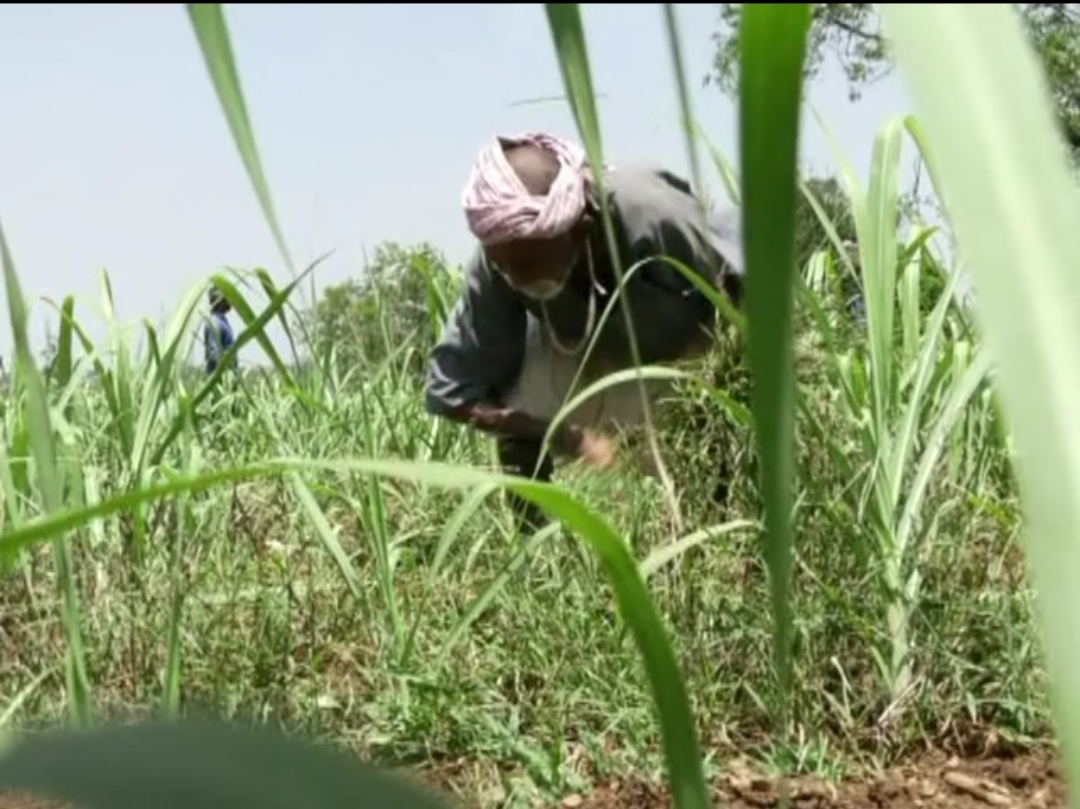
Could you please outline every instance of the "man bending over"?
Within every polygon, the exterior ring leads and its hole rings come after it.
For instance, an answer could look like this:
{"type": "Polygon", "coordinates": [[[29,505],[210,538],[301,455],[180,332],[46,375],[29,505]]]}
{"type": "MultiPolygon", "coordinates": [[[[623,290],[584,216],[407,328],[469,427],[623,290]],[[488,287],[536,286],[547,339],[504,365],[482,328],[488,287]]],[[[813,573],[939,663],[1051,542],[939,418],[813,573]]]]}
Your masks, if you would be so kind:
{"type": "MultiPolygon", "coordinates": [[[[568,399],[607,373],[634,367],[623,306],[630,310],[642,364],[669,363],[707,350],[716,314],[714,307],[684,275],[659,257],[663,255],[682,263],[739,304],[743,266],[738,216],[732,209],[706,218],[688,183],[663,170],[632,167],[606,168],[602,179],[625,275],[639,261],[650,259],[629,278],[601,329],[575,389],[569,391],[602,315],[618,284],[605,235],[596,188],[581,148],[548,134],[530,134],[496,138],[481,151],[462,199],[467,221],[480,247],[465,269],[465,285],[431,357],[426,383],[427,411],[496,436],[499,461],[505,472],[550,481],[555,464],[541,445],[552,419],[568,399]]],[[[614,460],[614,446],[606,430],[632,426],[642,418],[639,384],[636,380],[608,389],[583,403],[556,429],[549,446],[555,457],[576,458],[604,468],[614,460]]],[[[518,518],[535,528],[543,518],[531,505],[511,495],[510,503],[518,518]]]]}

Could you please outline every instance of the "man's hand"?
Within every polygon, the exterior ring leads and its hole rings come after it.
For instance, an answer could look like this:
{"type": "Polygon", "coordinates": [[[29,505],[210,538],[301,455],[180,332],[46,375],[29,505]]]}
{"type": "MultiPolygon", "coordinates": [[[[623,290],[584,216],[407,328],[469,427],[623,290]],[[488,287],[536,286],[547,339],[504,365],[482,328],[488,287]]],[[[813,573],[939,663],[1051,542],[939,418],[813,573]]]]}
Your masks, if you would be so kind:
{"type": "MultiPolygon", "coordinates": [[[[508,436],[522,439],[539,441],[547,433],[548,423],[516,410],[480,403],[462,406],[450,416],[456,421],[468,424],[490,434],[508,436]]],[[[608,468],[615,462],[616,450],[614,442],[605,435],[564,422],[556,429],[552,438],[551,449],[554,455],[581,459],[590,465],[599,468],[608,468]]]]}
{"type": "Polygon", "coordinates": [[[607,469],[614,463],[616,456],[615,443],[609,438],[601,433],[585,430],[582,434],[578,448],[578,456],[588,464],[601,469],[607,469]]]}

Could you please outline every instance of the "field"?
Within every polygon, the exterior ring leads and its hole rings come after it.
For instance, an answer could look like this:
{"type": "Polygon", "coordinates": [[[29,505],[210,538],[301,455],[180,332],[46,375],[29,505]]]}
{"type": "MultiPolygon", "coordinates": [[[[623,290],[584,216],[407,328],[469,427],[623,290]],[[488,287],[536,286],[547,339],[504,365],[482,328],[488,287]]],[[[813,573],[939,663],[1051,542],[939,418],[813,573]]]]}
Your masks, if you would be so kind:
{"type": "MultiPolygon", "coordinates": [[[[596,560],[567,530],[517,538],[499,492],[486,485],[459,491],[316,466],[349,458],[398,458],[492,467],[489,441],[425,415],[422,400],[423,358],[459,278],[431,249],[387,246],[352,301],[347,332],[328,334],[312,362],[288,369],[290,382],[270,367],[224,379],[192,414],[189,403],[205,383],[196,369],[134,352],[135,336],[114,327],[111,363],[54,361],[50,369],[69,484],[88,504],[154,474],[193,475],[281,458],[310,459],[308,472],[235,482],[118,513],[74,532],[63,570],[47,547],[10,559],[3,593],[0,677],[10,704],[3,721],[24,728],[55,725],[70,708],[62,663],[71,636],[62,608],[69,586],[79,605],[78,629],[97,716],[141,716],[162,710],[268,723],[345,746],[373,761],[422,767],[480,805],[556,799],[622,775],[660,776],[659,743],[649,688],[596,560]]],[[[770,705],[775,703],[768,586],[754,525],[761,508],[744,405],[747,382],[734,332],[720,321],[717,350],[696,364],[656,417],[663,456],[677,482],[681,535],[660,483],[638,471],[631,444],[614,473],[565,468],[559,479],[626,539],[675,642],[703,742],[718,763],[746,755],[760,768],[834,779],[936,750],[963,756],[1012,750],[1047,738],[1048,715],[1017,536],[1020,525],[1004,436],[984,381],[951,417],[947,406],[974,364],[965,309],[914,289],[948,290],[929,282],[943,265],[916,226],[898,249],[909,257],[897,284],[896,379],[925,361],[932,367],[920,396],[898,384],[879,434],[900,435],[908,412],[914,425],[893,510],[871,468],[875,443],[853,377],[875,373],[865,323],[848,315],[830,279],[841,277],[835,251],[826,243],[809,260],[798,338],[802,404],[798,421],[795,684],[792,742],[770,742],[770,705]],[[714,503],[713,488],[722,471],[730,478],[725,503],[714,503]],[[924,457],[929,474],[922,484],[916,474],[924,457]]],[[[9,403],[3,423],[7,520],[19,521],[40,497],[20,463],[30,413],[9,403]]],[[[191,344],[190,304],[156,340],[183,353],[191,344]]],[[[311,329],[341,327],[326,311],[311,329]]]]}
{"type": "MultiPolygon", "coordinates": [[[[557,798],[628,773],[655,779],[661,766],[651,694],[596,562],[568,532],[516,538],[498,491],[474,487],[463,494],[414,483],[315,470],[294,478],[237,482],[123,513],[74,532],[66,582],[47,547],[11,559],[3,590],[0,674],[8,704],[4,722],[25,728],[61,723],[68,708],[62,662],[68,642],[61,602],[70,584],[80,605],[79,630],[97,715],[132,717],[166,709],[272,724],[346,746],[372,761],[419,765],[481,805],[557,798]]],[[[800,477],[797,521],[795,742],[785,746],[769,742],[769,703],[773,701],[768,590],[753,524],[759,507],[746,428],[701,397],[702,385],[689,382],[657,415],[664,456],[677,479],[685,532],[697,541],[668,560],[653,556],[679,539],[661,486],[629,461],[610,474],[567,468],[560,479],[607,519],[649,569],[648,585],[675,640],[703,741],[719,762],[746,755],[760,767],[836,779],[866,767],[921,756],[928,747],[962,756],[999,753],[1048,737],[1048,716],[1017,537],[1020,519],[988,391],[968,403],[934,464],[917,535],[901,550],[882,544],[856,421],[810,326],[800,338],[806,407],[798,423],[800,477]],[[732,478],[725,505],[710,498],[718,467],[711,446],[728,459],[732,478]],[[897,567],[908,592],[898,598],[887,587],[890,565],[897,567]],[[894,668],[892,652],[902,627],[906,652],[894,668]]],[[[163,465],[179,475],[240,466],[274,457],[333,459],[395,457],[491,466],[488,441],[427,417],[422,408],[420,352],[386,352],[362,374],[305,368],[291,390],[273,371],[250,371],[221,390],[173,440],[163,465]]],[[[182,366],[160,386],[154,360],[119,354],[114,366],[89,379],[74,369],[63,411],[64,453],[80,492],[99,498],[147,475],[137,459],[157,453],[201,378],[182,366]],[[109,400],[131,402],[132,413],[114,410],[109,400]]],[[[16,461],[27,413],[9,404],[3,425],[8,505],[37,501],[16,461]]],[[[402,251],[401,277],[434,278],[450,299],[457,271],[428,263],[424,251],[402,251]]],[[[934,355],[942,398],[965,361],[965,340],[946,334],[934,355]]],[[[690,371],[697,380],[720,368],[734,399],[745,381],[725,360],[736,350],[722,333],[720,349],[690,371]]],[[[386,334],[407,326],[408,309],[383,302],[377,312],[386,334]]],[[[869,363],[857,324],[845,338],[853,361],[869,363]]],[[[916,447],[933,427],[934,397],[926,396],[916,447]]]]}
{"type": "MultiPolygon", "coordinates": [[[[784,422],[753,399],[739,318],[720,317],[713,353],[683,368],[674,392],[655,412],[654,433],[673,487],[640,472],[645,443],[629,436],[615,471],[560,470],[558,486],[529,491],[563,522],[528,538],[514,534],[494,467],[487,440],[426,416],[422,394],[424,362],[460,279],[431,246],[384,246],[360,282],[298,309],[299,277],[284,285],[263,271],[214,276],[244,326],[240,338],[264,365],[206,379],[188,362],[206,286],[191,291],[170,323],[133,329],[112,321],[97,345],[88,337],[69,298],[60,308],[56,341],[44,363],[31,359],[14,264],[3,254],[18,353],[0,410],[0,566],[0,728],[28,733],[47,727],[159,716],[213,717],[283,729],[410,773],[474,806],[648,807],[669,805],[668,786],[691,807],[698,737],[717,797],[740,808],[778,804],[773,776],[786,776],[797,806],[1060,806],[1066,797],[1054,757],[1048,686],[1024,564],[1014,436],[1001,416],[993,369],[960,284],[964,275],[934,228],[902,209],[896,178],[901,144],[927,152],[917,120],[884,121],[866,184],[840,160],[843,197],[829,201],[800,184],[814,226],[789,234],[796,259],[794,326],[794,471],[790,657],[774,657],[786,601],[777,597],[777,528],[762,532],[761,519],[787,504],[760,433],[784,422]],[[663,637],[650,636],[650,598],[679,668],[665,668],[663,637]],[[683,706],[678,671],[685,683],[694,730],[677,727],[683,706]],[[288,350],[265,337],[271,322],[286,327],[288,350]],[[865,309],[850,306],[853,280],[865,309]]],[[[730,167],[717,155],[716,167],[734,192],[730,167]]]]}

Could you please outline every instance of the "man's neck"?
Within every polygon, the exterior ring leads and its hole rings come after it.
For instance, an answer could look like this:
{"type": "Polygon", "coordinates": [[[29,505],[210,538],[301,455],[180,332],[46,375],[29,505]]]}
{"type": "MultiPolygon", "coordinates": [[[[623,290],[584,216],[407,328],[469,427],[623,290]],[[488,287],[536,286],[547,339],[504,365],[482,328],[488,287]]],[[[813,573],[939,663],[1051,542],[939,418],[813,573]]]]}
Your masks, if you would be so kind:
{"type": "Polygon", "coordinates": [[[582,291],[587,291],[594,282],[598,282],[603,288],[609,288],[613,279],[609,252],[603,227],[593,229],[587,237],[588,241],[583,247],[578,259],[573,268],[571,279],[574,287],[582,291]],[[589,262],[590,254],[593,265],[590,272],[589,262]]]}

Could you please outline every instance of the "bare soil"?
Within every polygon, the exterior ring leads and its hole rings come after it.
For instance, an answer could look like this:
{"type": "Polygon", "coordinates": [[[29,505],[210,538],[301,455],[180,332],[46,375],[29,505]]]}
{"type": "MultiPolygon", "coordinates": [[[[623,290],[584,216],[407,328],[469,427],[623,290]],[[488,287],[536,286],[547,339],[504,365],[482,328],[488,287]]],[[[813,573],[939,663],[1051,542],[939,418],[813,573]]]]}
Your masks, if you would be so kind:
{"type": "Polygon", "coordinates": [[[24,793],[0,793],[0,809],[66,809],[63,805],[55,802],[43,800],[24,793]]]}
{"type": "MultiPolygon", "coordinates": [[[[762,777],[737,762],[728,765],[726,774],[713,786],[715,806],[731,809],[769,809],[780,806],[782,785],[787,787],[791,809],[1064,809],[1067,805],[1065,784],[1055,756],[1039,751],[1002,758],[963,760],[933,754],[875,775],[850,779],[835,784],[813,777],[795,777],[782,782],[762,777]]],[[[551,809],[667,809],[673,805],[667,790],[634,778],[623,778],[601,785],[588,794],[567,796],[551,809]]],[[[0,809],[65,809],[62,805],[28,796],[0,793],[0,809]]],[[[419,780],[431,784],[429,776],[419,780]]]]}
{"type": "MultiPolygon", "coordinates": [[[[996,808],[1063,809],[1067,804],[1064,780],[1054,756],[1036,751],[1005,759],[961,760],[934,754],[878,774],[833,784],[817,778],[800,777],[785,780],[792,809],[990,809],[996,808]]],[[[621,779],[601,786],[587,795],[564,797],[560,809],[666,809],[672,805],[668,791],[635,779],[621,779]]],[[[714,805],[734,809],[767,809],[780,806],[781,782],[756,775],[746,767],[730,764],[726,773],[714,786],[714,805]]]]}

